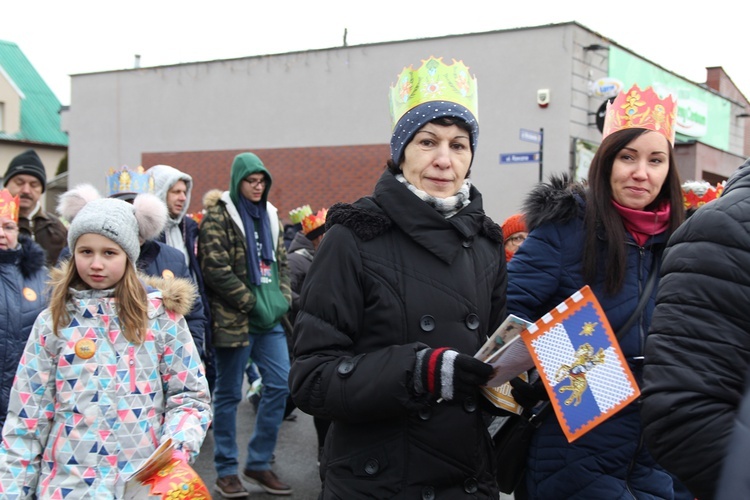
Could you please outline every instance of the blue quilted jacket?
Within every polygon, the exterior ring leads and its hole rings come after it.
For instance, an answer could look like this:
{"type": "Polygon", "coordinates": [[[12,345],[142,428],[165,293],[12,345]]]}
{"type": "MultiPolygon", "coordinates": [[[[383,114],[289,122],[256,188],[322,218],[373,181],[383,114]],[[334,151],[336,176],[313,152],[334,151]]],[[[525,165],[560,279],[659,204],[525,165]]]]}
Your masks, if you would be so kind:
{"type": "MultiPolygon", "coordinates": [[[[651,457],[642,444],[637,401],[569,445],[554,415],[548,416],[533,437],[527,465],[527,482],[530,498],[549,499],[575,498],[580,499],[654,498],[673,499],[672,479],[651,457]]],[[[566,185],[566,180],[561,178],[540,186],[532,192],[526,203],[526,219],[531,233],[508,264],[508,312],[534,321],[585,285],[582,273],[584,230],[583,219],[586,193],[583,187],[566,185]]],[[[625,282],[621,290],[613,296],[604,292],[604,273],[593,283],[589,283],[615,332],[625,324],[636,307],[652,266],[655,255],[664,245],[665,235],[654,236],[642,248],[627,234],[627,262],[625,282]]],[[[640,357],[643,351],[656,291],[655,287],[650,301],[638,319],[629,330],[620,335],[621,347],[638,381],[641,377],[640,357]]],[[[605,241],[601,239],[600,251],[605,251],[605,241]]]]}
{"type": "Polygon", "coordinates": [[[48,276],[45,264],[45,254],[42,248],[25,235],[19,235],[19,248],[12,250],[0,250],[0,428],[4,423],[11,389],[18,365],[33,324],[40,312],[46,307],[48,297],[45,291],[46,282],[48,276]]]}

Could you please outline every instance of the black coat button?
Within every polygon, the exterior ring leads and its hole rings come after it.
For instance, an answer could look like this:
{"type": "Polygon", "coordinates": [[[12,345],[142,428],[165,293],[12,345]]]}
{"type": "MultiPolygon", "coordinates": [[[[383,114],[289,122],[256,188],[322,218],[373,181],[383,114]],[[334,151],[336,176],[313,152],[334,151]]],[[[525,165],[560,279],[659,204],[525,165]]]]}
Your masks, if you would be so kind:
{"type": "Polygon", "coordinates": [[[418,413],[419,417],[421,420],[426,421],[430,419],[432,415],[432,408],[428,406],[420,409],[418,413]]]}
{"type": "Polygon", "coordinates": [[[422,500],[433,500],[435,499],[435,495],[434,488],[430,486],[429,486],[422,488],[422,494],[421,496],[422,500]]]}
{"type": "Polygon", "coordinates": [[[476,400],[472,397],[468,397],[463,401],[463,406],[465,411],[471,413],[477,410],[477,404],[476,400]]]}
{"type": "Polygon", "coordinates": [[[350,360],[346,360],[339,364],[337,368],[337,371],[340,377],[345,378],[351,375],[354,369],[354,363],[350,360]]]}
{"type": "Polygon", "coordinates": [[[423,331],[428,332],[434,330],[435,326],[435,320],[433,316],[429,315],[424,315],[420,320],[420,327],[423,331]]]}
{"type": "Polygon", "coordinates": [[[478,315],[474,313],[471,313],[466,317],[465,322],[466,326],[471,330],[476,330],[479,326],[480,323],[478,315]]]}
{"type": "Polygon", "coordinates": [[[478,489],[478,485],[476,479],[472,478],[469,478],[464,481],[464,490],[466,493],[471,494],[476,493],[478,489]]]}
{"type": "Polygon", "coordinates": [[[379,463],[377,459],[371,458],[366,461],[366,462],[364,466],[364,470],[366,474],[371,475],[375,475],[379,470],[379,463]]]}
{"type": "Polygon", "coordinates": [[[473,242],[472,240],[465,240],[462,242],[462,246],[465,248],[469,248],[472,246],[473,242]]]}

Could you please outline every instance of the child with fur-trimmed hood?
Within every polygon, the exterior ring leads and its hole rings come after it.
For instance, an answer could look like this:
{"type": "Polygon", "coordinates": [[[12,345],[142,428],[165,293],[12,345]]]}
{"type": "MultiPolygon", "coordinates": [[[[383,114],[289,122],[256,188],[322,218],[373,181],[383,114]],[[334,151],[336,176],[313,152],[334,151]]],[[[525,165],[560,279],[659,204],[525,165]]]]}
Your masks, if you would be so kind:
{"type": "Polygon", "coordinates": [[[37,317],[16,375],[0,450],[0,493],[6,498],[54,498],[61,497],[122,498],[126,478],[139,468],[160,444],[171,438],[190,461],[197,456],[213,414],[203,367],[183,315],[190,309],[195,298],[195,286],[187,280],[146,278],[137,273],[135,265],[140,251],[139,238],[152,239],[154,230],[162,227],[167,208],[151,194],[139,195],[133,204],[110,198],[90,200],[83,196],[64,197],[60,213],[72,222],[67,235],[72,258],[53,271],[51,305],[37,317]]]}

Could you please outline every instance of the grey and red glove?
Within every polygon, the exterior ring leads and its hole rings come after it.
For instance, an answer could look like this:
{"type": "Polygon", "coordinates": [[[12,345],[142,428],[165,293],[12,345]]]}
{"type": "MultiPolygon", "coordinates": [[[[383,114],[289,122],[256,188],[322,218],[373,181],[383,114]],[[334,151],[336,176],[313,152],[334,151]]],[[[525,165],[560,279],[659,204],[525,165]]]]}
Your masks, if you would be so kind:
{"type": "Polygon", "coordinates": [[[479,387],[486,384],[493,372],[492,366],[477,359],[449,348],[428,348],[417,352],[416,357],[414,375],[414,387],[418,394],[429,393],[448,401],[455,399],[462,395],[467,396],[476,394],[479,387]]]}

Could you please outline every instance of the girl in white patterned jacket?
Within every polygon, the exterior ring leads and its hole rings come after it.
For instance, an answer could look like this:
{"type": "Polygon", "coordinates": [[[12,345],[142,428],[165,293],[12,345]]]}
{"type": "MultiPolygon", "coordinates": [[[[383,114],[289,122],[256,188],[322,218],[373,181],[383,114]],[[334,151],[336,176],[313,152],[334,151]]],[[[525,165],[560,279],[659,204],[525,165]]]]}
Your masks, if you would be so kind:
{"type": "Polygon", "coordinates": [[[67,238],[73,257],[53,273],[51,305],[38,316],[16,374],[0,449],[0,497],[5,498],[121,498],[127,477],[140,467],[161,442],[171,438],[192,461],[197,455],[211,419],[210,397],[203,367],[183,316],[195,298],[195,288],[188,280],[152,280],[148,286],[134,269],[140,247],[139,238],[150,239],[160,232],[167,215],[165,205],[151,194],[139,195],[133,205],[118,199],[89,199],[86,189],[76,188],[61,197],[60,211],[71,223],[67,238]]]}

